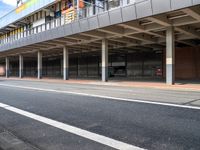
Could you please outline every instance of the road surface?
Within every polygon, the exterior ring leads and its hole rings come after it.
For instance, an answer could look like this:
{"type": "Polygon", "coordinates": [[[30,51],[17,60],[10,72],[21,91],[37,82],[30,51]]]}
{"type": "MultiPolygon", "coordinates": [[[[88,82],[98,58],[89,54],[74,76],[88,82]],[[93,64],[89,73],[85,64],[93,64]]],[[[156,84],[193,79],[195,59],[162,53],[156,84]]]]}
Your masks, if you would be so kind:
{"type": "MultiPolygon", "coordinates": [[[[187,105],[196,100],[200,99],[200,94],[197,92],[187,92],[150,89],[109,87],[73,84],[69,85],[65,85],[53,83],[45,83],[22,81],[0,81],[0,141],[5,132],[11,134],[15,137],[34,149],[45,150],[98,150],[127,149],[171,150],[200,150],[200,109],[197,105],[195,106],[187,105]],[[142,100],[159,102],[158,104],[133,101],[127,101],[130,99],[136,99],[138,94],[142,100]],[[181,103],[169,105],[163,105],[159,103],[168,100],[168,103],[174,100],[174,103],[180,99],[181,103]],[[180,105],[187,106],[185,108],[180,105]],[[115,99],[116,96],[120,99],[115,99]]],[[[0,142],[0,147],[6,149],[5,143],[0,142]]]]}

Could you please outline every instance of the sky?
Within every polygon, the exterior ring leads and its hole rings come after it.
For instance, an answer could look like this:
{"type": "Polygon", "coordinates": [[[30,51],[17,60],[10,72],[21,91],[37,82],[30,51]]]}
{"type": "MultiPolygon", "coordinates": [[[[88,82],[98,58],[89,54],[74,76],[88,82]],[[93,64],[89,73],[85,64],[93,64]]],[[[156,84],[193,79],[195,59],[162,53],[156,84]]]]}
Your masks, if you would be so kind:
{"type": "Polygon", "coordinates": [[[0,0],[0,17],[13,10],[16,6],[16,0],[0,0]]]}

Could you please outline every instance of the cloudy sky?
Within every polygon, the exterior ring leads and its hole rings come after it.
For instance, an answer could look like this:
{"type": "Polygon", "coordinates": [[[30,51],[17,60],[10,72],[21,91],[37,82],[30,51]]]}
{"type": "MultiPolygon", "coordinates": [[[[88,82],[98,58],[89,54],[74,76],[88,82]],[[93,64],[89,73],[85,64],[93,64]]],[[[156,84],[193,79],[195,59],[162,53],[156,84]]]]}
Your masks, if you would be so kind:
{"type": "Polygon", "coordinates": [[[16,6],[16,0],[0,0],[0,16],[3,16],[4,15],[15,8],[16,6]]]}

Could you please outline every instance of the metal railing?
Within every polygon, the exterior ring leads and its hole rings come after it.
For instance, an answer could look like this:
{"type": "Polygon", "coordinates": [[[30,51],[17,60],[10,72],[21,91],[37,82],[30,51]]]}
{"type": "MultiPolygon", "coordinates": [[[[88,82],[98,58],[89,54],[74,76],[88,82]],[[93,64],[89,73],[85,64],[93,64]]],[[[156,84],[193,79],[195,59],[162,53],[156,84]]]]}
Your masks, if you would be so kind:
{"type": "MultiPolygon", "coordinates": [[[[13,35],[10,35],[2,39],[0,39],[0,45],[2,45],[8,43],[12,43],[12,42],[29,36],[35,34],[48,30],[70,23],[79,19],[81,19],[89,17],[100,13],[108,10],[122,6],[127,5],[132,1],[132,3],[135,3],[134,0],[106,0],[108,1],[103,1],[96,4],[89,3],[85,2],[87,6],[83,8],[76,9],[71,8],[71,10],[66,10],[66,13],[60,17],[49,21],[43,24],[21,31],[20,32],[13,35]]],[[[143,0],[145,1],[147,0],[143,0]]]]}
{"type": "MultiPolygon", "coordinates": [[[[27,0],[23,3],[24,4],[18,7],[1,17],[0,18],[0,28],[3,28],[8,25],[27,16],[27,15],[31,14],[36,11],[43,8],[48,5],[50,5],[56,2],[54,1],[56,0],[27,0]]],[[[15,3],[15,0],[13,0],[13,3],[15,3]]]]}

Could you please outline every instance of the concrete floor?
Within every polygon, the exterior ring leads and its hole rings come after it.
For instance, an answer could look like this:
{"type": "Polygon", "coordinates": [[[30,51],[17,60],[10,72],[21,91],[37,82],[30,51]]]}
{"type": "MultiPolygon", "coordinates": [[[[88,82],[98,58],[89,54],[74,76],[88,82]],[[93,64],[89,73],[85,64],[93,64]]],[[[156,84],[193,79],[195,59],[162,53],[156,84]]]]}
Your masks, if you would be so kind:
{"type": "MultiPolygon", "coordinates": [[[[131,102],[125,101],[118,101],[111,98],[104,98],[85,96],[71,93],[63,93],[61,91],[85,93],[92,95],[96,94],[104,96],[113,96],[121,98],[141,99],[148,101],[171,102],[186,105],[192,105],[194,100],[200,101],[200,93],[192,91],[179,91],[162,89],[133,87],[122,87],[99,85],[69,84],[52,83],[46,82],[1,80],[0,85],[0,103],[4,103],[23,110],[52,119],[61,122],[95,133],[120,141],[143,148],[153,150],[180,150],[189,149],[196,150],[200,149],[200,145],[199,141],[200,137],[200,111],[197,109],[193,109],[150,104],[146,103],[131,102]],[[38,90],[33,88],[56,90],[60,92],[38,90]],[[32,89],[21,88],[23,87],[31,87],[32,89]]],[[[0,129],[8,131],[32,146],[42,150],[77,150],[81,149],[94,150],[105,150],[113,148],[61,130],[56,128],[1,108],[0,109],[0,129]]]]}

